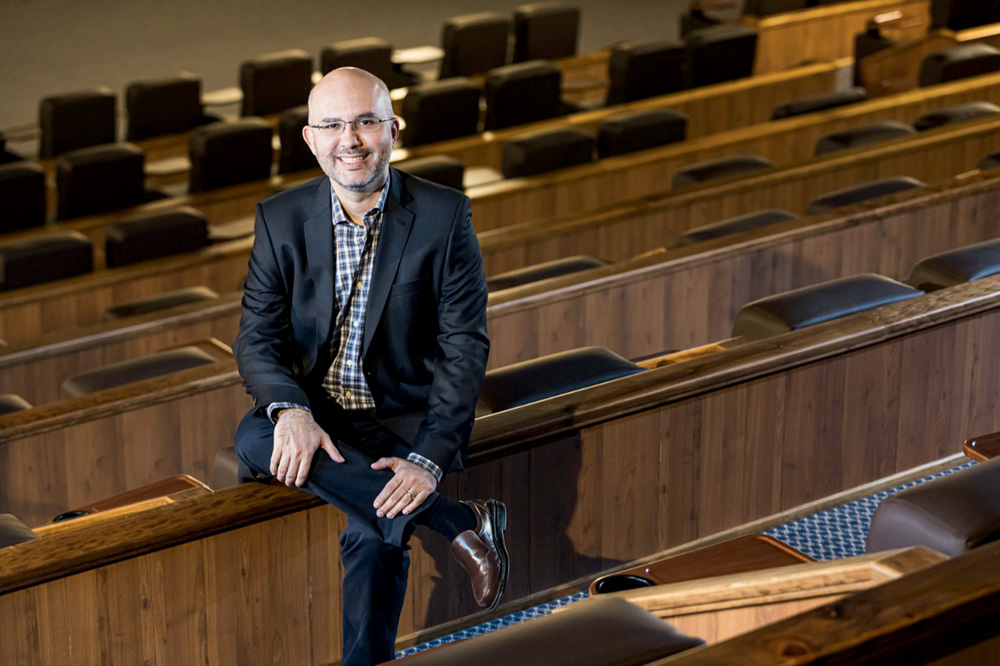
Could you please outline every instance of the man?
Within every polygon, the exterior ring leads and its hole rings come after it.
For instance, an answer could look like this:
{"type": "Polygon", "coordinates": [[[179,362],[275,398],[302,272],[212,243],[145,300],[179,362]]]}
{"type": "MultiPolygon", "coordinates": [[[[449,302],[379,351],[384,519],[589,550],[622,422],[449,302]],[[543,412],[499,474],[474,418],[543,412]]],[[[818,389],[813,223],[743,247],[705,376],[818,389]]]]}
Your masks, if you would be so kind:
{"type": "Polygon", "coordinates": [[[344,666],[368,665],[391,659],[407,578],[406,543],[416,524],[423,524],[452,540],[452,551],[469,575],[477,603],[492,609],[498,604],[509,571],[504,543],[506,508],[497,500],[454,502],[435,492],[444,472],[462,467],[488,353],[485,314],[487,296],[480,252],[470,219],[470,200],[462,194],[401,173],[388,165],[399,131],[385,83],[360,69],[344,68],[329,73],[314,88],[309,99],[309,123],[302,134],[327,176],[262,201],[256,208],[255,236],[243,298],[243,314],[233,352],[255,407],[243,418],[236,435],[237,454],[260,477],[269,476],[322,497],[347,514],[347,526],[340,539],[343,568],[344,666]]]}

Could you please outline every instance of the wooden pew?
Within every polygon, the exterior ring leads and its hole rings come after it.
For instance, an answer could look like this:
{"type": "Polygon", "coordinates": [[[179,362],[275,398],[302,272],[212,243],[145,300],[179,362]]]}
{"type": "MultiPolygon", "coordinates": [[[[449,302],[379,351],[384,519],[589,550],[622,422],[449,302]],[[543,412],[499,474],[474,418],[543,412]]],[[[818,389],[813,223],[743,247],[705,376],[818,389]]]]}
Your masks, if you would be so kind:
{"type": "MultiPolygon", "coordinates": [[[[509,540],[513,566],[507,610],[527,595],[640,557],[711,536],[865,483],[865,494],[900,480],[888,477],[942,459],[965,433],[997,431],[1000,358],[988,353],[1000,327],[1000,278],[988,279],[637,375],[479,419],[474,430],[470,469],[445,481],[444,491],[453,496],[501,496],[510,506],[509,540]]],[[[166,646],[175,662],[208,653],[245,664],[269,659],[278,644],[307,664],[336,658],[338,589],[333,543],[341,518],[306,494],[252,483],[79,530],[16,546],[0,556],[0,614],[11,627],[36,626],[39,632],[14,631],[0,654],[31,655],[43,649],[49,663],[60,663],[69,647],[99,645],[109,652],[166,646]],[[115,626],[115,641],[103,634],[100,627],[115,626]]],[[[401,634],[470,613],[471,601],[444,545],[428,540],[415,547],[401,634]]],[[[184,388],[163,386],[153,397],[128,396],[136,415],[129,436],[155,431],[178,446],[155,413],[185,414],[188,421],[225,418],[238,377],[228,370],[210,381],[204,377],[184,388]],[[194,399],[195,405],[172,405],[170,393],[194,399]]],[[[11,414],[0,418],[7,434],[1,470],[12,470],[12,449],[45,446],[45,465],[61,466],[61,459],[96,460],[86,447],[104,446],[99,466],[115,467],[100,420],[94,413],[59,426],[54,415],[42,437],[31,437],[29,425],[11,414]],[[71,430],[91,436],[67,448],[71,430]]],[[[92,471],[91,487],[115,493],[114,481],[100,483],[92,471]]]]}

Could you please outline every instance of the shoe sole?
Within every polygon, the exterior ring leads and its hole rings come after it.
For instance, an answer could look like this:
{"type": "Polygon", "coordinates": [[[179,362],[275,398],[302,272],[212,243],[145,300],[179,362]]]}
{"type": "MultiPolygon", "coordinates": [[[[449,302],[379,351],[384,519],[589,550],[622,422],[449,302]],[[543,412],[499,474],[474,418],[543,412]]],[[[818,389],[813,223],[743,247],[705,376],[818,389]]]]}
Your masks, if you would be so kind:
{"type": "Polygon", "coordinates": [[[487,501],[487,506],[494,530],[494,541],[497,551],[501,570],[498,591],[488,610],[493,612],[499,604],[506,587],[509,574],[509,559],[504,540],[504,532],[506,528],[506,507],[502,502],[492,499],[487,501]]]}

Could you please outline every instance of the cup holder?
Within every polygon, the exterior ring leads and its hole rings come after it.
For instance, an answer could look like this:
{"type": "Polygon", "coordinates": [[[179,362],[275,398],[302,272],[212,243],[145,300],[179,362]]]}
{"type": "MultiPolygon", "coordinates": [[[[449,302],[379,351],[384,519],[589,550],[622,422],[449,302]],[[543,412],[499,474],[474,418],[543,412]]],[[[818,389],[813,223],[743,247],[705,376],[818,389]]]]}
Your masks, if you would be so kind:
{"type": "Polygon", "coordinates": [[[604,577],[598,580],[595,585],[595,593],[600,594],[616,592],[647,587],[653,586],[654,582],[647,578],[641,576],[629,574],[617,574],[604,577]]]}
{"type": "Polygon", "coordinates": [[[61,522],[89,515],[90,512],[86,511],[78,510],[73,511],[68,511],[61,513],[53,518],[51,522],[61,522]]]}

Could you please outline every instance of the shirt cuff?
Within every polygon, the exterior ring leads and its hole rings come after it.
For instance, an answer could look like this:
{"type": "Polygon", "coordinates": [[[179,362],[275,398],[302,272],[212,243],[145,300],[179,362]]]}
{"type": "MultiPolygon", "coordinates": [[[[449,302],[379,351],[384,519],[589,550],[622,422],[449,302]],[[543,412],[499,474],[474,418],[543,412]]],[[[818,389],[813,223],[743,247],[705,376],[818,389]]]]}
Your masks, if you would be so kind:
{"type": "Polygon", "coordinates": [[[277,412],[284,409],[302,409],[310,412],[309,408],[299,404],[287,402],[275,402],[269,404],[266,409],[267,417],[273,423],[277,423],[277,412]]]}
{"type": "Polygon", "coordinates": [[[422,467],[431,473],[436,479],[439,484],[443,476],[443,473],[440,467],[432,461],[416,453],[412,452],[407,455],[407,460],[416,464],[422,467]]]}

